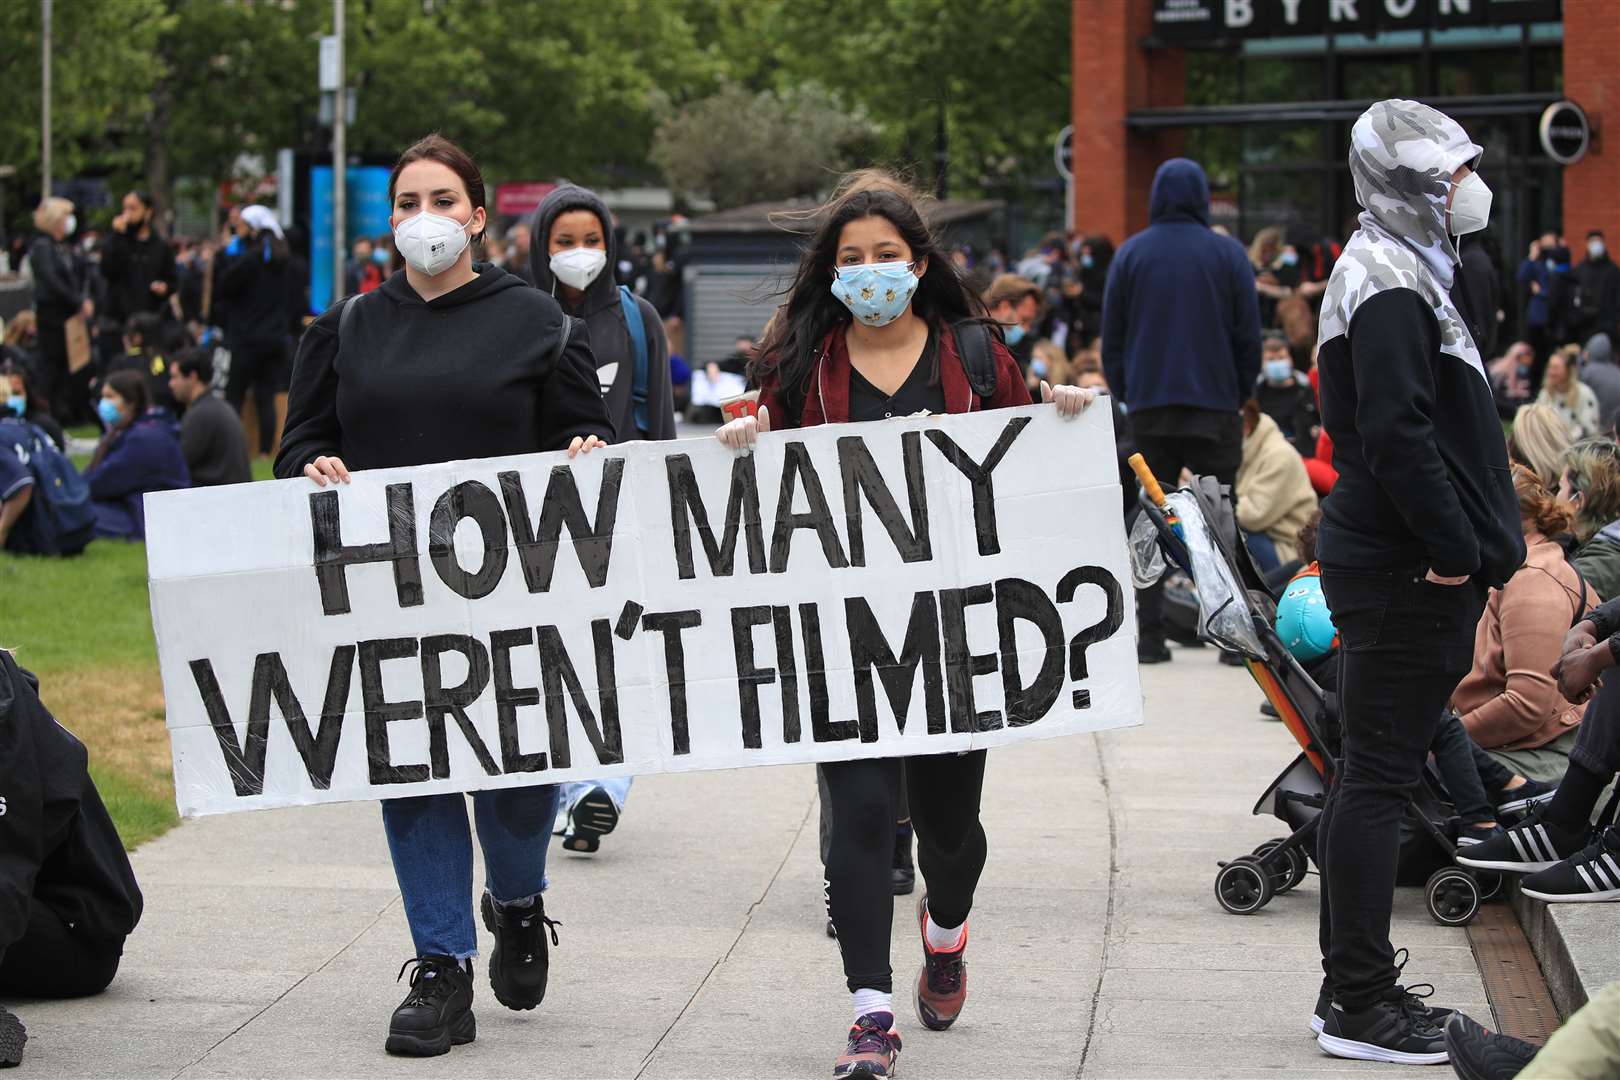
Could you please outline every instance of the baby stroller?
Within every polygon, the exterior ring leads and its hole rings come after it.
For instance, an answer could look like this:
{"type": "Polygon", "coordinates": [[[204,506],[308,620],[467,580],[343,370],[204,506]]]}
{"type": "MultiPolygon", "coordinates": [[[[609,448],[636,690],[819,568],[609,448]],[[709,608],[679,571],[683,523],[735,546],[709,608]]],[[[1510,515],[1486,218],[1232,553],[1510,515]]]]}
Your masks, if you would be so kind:
{"type": "MultiPolygon", "coordinates": [[[[1139,454],[1131,462],[1142,484],[1139,500],[1143,514],[1132,532],[1133,565],[1140,587],[1164,571],[1166,561],[1180,567],[1193,581],[1200,609],[1199,636],[1243,658],[1245,666],[1301,750],[1264,793],[1252,813],[1273,815],[1292,832],[1266,841],[1250,852],[1219,864],[1214,890],[1221,907],[1234,914],[1251,914],[1304,881],[1314,860],[1318,819],[1338,766],[1341,743],[1335,698],[1290,652],[1274,629],[1278,596],[1253,563],[1236,522],[1229,493],[1213,477],[1195,477],[1192,487],[1165,494],[1139,454]]],[[[1499,874],[1469,870],[1455,864],[1454,816],[1437,776],[1427,768],[1422,780],[1409,795],[1403,820],[1399,883],[1422,884],[1429,913],[1438,923],[1460,927],[1472,921],[1482,903],[1500,893],[1504,882],[1499,874]]]]}

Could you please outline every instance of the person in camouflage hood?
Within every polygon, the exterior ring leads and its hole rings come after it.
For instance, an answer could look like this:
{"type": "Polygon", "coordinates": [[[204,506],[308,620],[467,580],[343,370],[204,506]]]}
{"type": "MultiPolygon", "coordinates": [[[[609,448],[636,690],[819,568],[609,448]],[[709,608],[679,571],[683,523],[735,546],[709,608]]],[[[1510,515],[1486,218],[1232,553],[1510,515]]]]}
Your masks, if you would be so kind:
{"type": "Polygon", "coordinates": [[[1324,1050],[1336,1056],[1414,1064],[1443,1063],[1445,1011],[1426,1007],[1400,987],[1389,930],[1405,792],[1418,781],[1447,699],[1470,667],[1475,630],[1489,587],[1502,585],[1524,560],[1525,546],[1501,428],[1479,353],[1459,305],[1457,236],[1485,227],[1490,191],[1473,171],[1483,152],[1452,118],[1416,102],[1388,99],[1369,108],[1353,126],[1349,162],[1362,215],[1331,276],[1320,315],[1320,409],[1340,478],[1325,502],[1318,540],[1322,587],[1342,640],[1340,686],[1344,758],[1320,819],[1317,855],[1322,876],[1320,940],[1325,977],[1312,1025],[1324,1050]]]}

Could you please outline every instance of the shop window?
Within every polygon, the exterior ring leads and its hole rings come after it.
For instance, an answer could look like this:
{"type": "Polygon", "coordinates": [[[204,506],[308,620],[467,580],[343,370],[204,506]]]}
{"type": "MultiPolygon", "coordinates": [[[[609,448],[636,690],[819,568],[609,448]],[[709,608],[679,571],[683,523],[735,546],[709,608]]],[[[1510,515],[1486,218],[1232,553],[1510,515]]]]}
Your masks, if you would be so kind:
{"type": "Polygon", "coordinates": [[[1243,164],[1247,166],[1314,163],[1324,159],[1321,125],[1276,125],[1268,124],[1243,127],[1243,164]]]}
{"type": "Polygon", "coordinates": [[[1434,57],[1435,94],[1444,97],[1456,97],[1520,93],[1524,91],[1520,72],[1521,56],[1517,51],[1483,50],[1475,52],[1452,52],[1436,53],[1434,57]]]}
{"type": "Polygon", "coordinates": [[[1186,105],[1191,106],[1206,106],[1229,105],[1240,100],[1239,65],[1229,51],[1208,49],[1202,50],[1194,49],[1185,52],[1186,76],[1186,105]]]}
{"type": "Polygon", "coordinates": [[[1549,47],[1536,47],[1531,50],[1532,91],[1536,92],[1563,93],[1563,67],[1561,46],[1549,47]]]}
{"type": "Polygon", "coordinates": [[[1322,95],[1322,61],[1314,58],[1292,59],[1261,57],[1247,59],[1243,65],[1244,80],[1242,100],[1247,103],[1266,103],[1319,100],[1322,95]]]}
{"type": "Polygon", "coordinates": [[[1341,97],[1348,100],[1375,101],[1393,97],[1418,97],[1418,58],[1414,55],[1381,55],[1364,57],[1346,58],[1341,65],[1341,97]]]}

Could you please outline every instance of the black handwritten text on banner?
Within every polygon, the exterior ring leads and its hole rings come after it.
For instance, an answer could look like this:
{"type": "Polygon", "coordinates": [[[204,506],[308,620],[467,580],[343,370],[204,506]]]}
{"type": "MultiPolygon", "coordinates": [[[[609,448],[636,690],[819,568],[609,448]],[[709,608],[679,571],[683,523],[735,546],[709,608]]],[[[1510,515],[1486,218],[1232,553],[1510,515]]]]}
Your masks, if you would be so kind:
{"type": "Polygon", "coordinates": [[[769,434],[747,455],[707,439],[611,447],[574,460],[548,454],[359,473],[350,485],[321,489],[302,479],[148,496],[151,592],[181,812],[189,814],[508,786],[626,774],[955,751],[1141,723],[1141,705],[1111,420],[1105,408],[1065,422],[1049,406],[769,434]]]}

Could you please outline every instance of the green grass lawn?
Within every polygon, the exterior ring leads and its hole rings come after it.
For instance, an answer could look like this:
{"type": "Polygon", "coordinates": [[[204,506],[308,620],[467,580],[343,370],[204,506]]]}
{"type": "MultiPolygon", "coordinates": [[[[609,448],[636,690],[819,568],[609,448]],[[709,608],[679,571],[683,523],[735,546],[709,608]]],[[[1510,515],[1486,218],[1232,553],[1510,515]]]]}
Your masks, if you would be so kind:
{"type": "MultiPolygon", "coordinates": [[[[0,646],[14,649],[19,664],[40,676],[42,701],[89,748],[91,773],[129,849],[162,833],[177,822],[169,746],[149,608],[145,544],[96,540],[78,557],[64,560],[0,555],[0,646]]],[[[270,462],[254,462],[254,479],[270,479],[270,462]]],[[[78,429],[75,436],[93,438],[94,429],[78,429]]],[[[75,460],[81,469],[89,462],[75,460]]]]}

